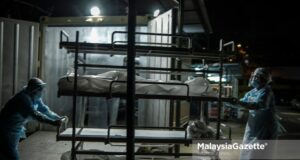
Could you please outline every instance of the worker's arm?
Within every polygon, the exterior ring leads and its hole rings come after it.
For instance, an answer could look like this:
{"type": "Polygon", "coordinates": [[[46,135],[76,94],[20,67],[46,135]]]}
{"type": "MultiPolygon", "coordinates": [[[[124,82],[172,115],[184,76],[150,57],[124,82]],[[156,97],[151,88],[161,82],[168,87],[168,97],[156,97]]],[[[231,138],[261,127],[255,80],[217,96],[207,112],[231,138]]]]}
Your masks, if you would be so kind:
{"type": "Polygon", "coordinates": [[[232,99],[230,103],[233,104],[234,109],[235,108],[239,108],[243,107],[241,108],[251,109],[255,109],[255,106],[253,102],[249,102],[248,99],[250,95],[250,94],[248,91],[244,96],[244,97],[240,99],[234,98],[232,99]]]}
{"type": "Polygon", "coordinates": [[[238,108],[253,109],[257,109],[255,103],[251,102],[246,102],[236,99],[230,104],[234,104],[233,105],[232,107],[234,108],[238,108]]]}
{"type": "Polygon", "coordinates": [[[32,101],[30,97],[24,97],[23,102],[25,111],[31,116],[35,119],[41,122],[47,123],[53,125],[60,125],[60,120],[55,120],[50,118],[39,111],[34,109],[34,107],[32,101]]]}
{"type": "Polygon", "coordinates": [[[37,102],[38,106],[37,110],[48,117],[53,120],[57,120],[62,118],[62,117],[58,115],[49,109],[49,107],[43,103],[42,99],[39,99],[37,102]]]}
{"type": "Polygon", "coordinates": [[[40,112],[36,110],[34,111],[33,112],[32,116],[36,119],[41,122],[47,123],[53,125],[60,125],[61,121],[60,123],[60,120],[55,120],[51,119],[40,112]]]}
{"type": "Polygon", "coordinates": [[[242,107],[244,108],[254,110],[252,109],[257,109],[256,103],[254,102],[250,102],[238,101],[238,103],[236,104],[238,104],[242,107]]]}
{"type": "Polygon", "coordinates": [[[268,107],[271,102],[272,98],[272,92],[266,90],[264,91],[257,96],[259,97],[256,97],[256,101],[248,101],[247,98],[243,98],[238,101],[237,103],[243,107],[249,109],[263,109],[267,107],[268,107]]]}

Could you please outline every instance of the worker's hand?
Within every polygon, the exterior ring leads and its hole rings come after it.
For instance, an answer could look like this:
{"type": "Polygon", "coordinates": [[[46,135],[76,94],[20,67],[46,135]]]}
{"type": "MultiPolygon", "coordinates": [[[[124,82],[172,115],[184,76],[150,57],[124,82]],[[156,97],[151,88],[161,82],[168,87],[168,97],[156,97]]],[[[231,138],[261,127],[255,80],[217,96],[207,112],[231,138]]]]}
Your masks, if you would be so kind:
{"type": "Polygon", "coordinates": [[[62,117],[54,121],[54,125],[57,126],[61,126],[61,124],[68,121],[68,117],[66,116],[62,116],[62,117]]]}
{"type": "Polygon", "coordinates": [[[68,122],[69,118],[67,116],[63,116],[59,119],[61,119],[61,121],[66,122],[68,122]]]}

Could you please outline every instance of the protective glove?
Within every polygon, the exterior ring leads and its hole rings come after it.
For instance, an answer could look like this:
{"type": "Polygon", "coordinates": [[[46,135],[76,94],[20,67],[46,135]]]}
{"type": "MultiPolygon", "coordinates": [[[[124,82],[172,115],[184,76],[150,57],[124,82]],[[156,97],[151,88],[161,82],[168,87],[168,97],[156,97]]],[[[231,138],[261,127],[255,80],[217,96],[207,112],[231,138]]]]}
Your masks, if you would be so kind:
{"type": "Polygon", "coordinates": [[[67,116],[63,116],[59,119],[62,121],[68,122],[69,118],[67,116]]]}
{"type": "Polygon", "coordinates": [[[68,121],[68,117],[66,116],[62,116],[62,117],[54,121],[54,125],[57,126],[62,126],[60,125],[64,122],[67,122],[68,121]]]}

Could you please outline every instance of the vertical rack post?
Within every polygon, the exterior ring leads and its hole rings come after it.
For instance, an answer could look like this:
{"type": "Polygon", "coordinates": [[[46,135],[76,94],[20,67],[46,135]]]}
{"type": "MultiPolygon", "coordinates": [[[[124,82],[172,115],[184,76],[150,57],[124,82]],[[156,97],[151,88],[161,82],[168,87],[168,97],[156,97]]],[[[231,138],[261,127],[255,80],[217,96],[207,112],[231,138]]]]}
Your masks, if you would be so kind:
{"type": "MultiPolygon", "coordinates": [[[[178,17],[178,33],[180,36],[183,32],[184,16],[184,0],[179,0],[178,17]]],[[[176,115],[176,127],[180,127],[180,123],[181,109],[181,101],[176,101],[176,111],[175,109],[176,115]]],[[[179,145],[175,145],[175,157],[179,157],[180,150],[180,146],[179,145]]],[[[177,64],[176,68],[182,69],[181,68],[181,60],[177,61],[175,59],[175,64],[177,64]]],[[[181,39],[178,38],[176,42],[177,42],[177,45],[179,48],[182,47],[182,43],[181,39]]],[[[181,76],[179,75],[177,75],[176,79],[179,80],[181,80],[181,76]]]]}
{"type": "Polygon", "coordinates": [[[127,152],[126,159],[129,160],[134,160],[134,135],[135,121],[135,113],[134,115],[135,109],[135,54],[135,38],[136,16],[136,5],[135,0],[128,0],[129,4],[128,23],[128,36],[127,65],[127,92],[126,96],[127,100],[127,115],[126,119],[127,127],[127,141],[126,146],[127,152]]]}
{"type": "Polygon", "coordinates": [[[219,72],[219,88],[218,105],[218,109],[217,126],[217,131],[216,138],[217,140],[220,139],[220,128],[221,118],[222,102],[222,84],[223,68],[223,41],[221,38],[220,42],[219,51],[220,57],[219,62],[220,64],[219,69],[220,67],[219,72]]]}
{"type": "Polygon", "coordinates": [[[71,159],[74,160],[75,160],[76,152],[75,144],[76,142],[75,136],[76,124],[76,110],[77,92],[77,79],[78,61],[79,43],[79,31],[76,31],[76,35],[75,50],[74,67],[74,83],[73,100],[72,121],[72,142],[71,159]]]}

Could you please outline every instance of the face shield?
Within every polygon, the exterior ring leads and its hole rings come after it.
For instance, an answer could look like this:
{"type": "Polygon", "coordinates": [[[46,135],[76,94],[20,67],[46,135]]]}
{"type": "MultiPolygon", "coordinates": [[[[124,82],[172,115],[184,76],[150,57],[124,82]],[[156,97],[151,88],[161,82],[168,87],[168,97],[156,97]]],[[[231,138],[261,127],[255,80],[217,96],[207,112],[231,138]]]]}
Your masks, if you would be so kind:
{"type": "Polygon", "coordinates": [[[250,87],[259,88],[262,84],[261,80],[259,76],[254,74],[254,71],[253,73],[252,71],[251,76],[249,80],[248,86],[250,87]]]}
{"type": "Polygon", "coordinates": [[[270,74],[268,70],[264,68],[257,68],[254,72],[253,71],[249,80],[248,86],[254,87],[255,88],[259,88],[263,86],[272,82],[271,74],[270,74]]]}
{"type": "Polygon", "coordinates": [[[39,100],[37,99],[41,98],[43,89],[45,86],[47,84],[40,79],[38,78],[33,78],[31,79],[30,79],[27,86],[26,87],[27,91],[31,94],[34,100],[39,100]]]}

